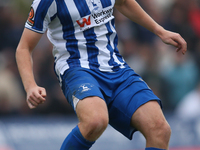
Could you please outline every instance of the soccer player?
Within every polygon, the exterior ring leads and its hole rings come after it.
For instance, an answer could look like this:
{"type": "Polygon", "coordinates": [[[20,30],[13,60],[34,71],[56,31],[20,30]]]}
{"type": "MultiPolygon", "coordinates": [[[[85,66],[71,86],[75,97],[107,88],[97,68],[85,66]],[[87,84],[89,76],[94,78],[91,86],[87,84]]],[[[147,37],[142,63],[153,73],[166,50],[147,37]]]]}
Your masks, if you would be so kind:
{"type": "Polygon", "coordinates": [[[168,147],[171,131],[170,127],[165,118],[162,112],[160,100],[140,77],[127,64],[119,53],[117,46],[117,35],[115,29],[113,10],[114,7],[131,20],[146,28],[160,37],[163,42],[174,46],[185,55],[187,49],[187,45],[185,41],[179,34],[172,32],[166,30],[159,25],[141,8],[135,0],[34,0],[32,4],[27,22],[16,52],[16,58],[19,70],[27,96],[27,103],[30,108],[34,108],[45,102],[46,92],[44,88],[37,85],[34,79],[32,68],[32,60],[31,53],[43,34],[47,29],[47,35],[53,46],[53,55],[55,59],[55,70],[65,96],[68,101],[74,109],[79,120],[78,125],[71,131],[62,144],[61,150],[88,150],[101,135],[107,127],[108,123],[131,141],[132,135],[135,131],[140,131],[146,139],[146,150],[166,150],[168,147]]]}

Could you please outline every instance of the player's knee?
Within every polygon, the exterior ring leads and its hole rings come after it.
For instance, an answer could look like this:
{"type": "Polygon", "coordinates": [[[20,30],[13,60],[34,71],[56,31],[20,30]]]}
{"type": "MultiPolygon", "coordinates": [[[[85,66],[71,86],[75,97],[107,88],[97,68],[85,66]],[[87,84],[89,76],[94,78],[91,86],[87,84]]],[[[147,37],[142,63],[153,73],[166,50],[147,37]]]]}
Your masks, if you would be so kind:
{"type": "Polygon", "coordinates": [[[165,141],[170,139],[171,134],[171,130],[170,126],[166,121],[162,128],[162,136],[165,141]]]}
{"type": "Polygon", "coordinates": [[[90,139],[90,137],[99,137],[104,131],[107,127],[109,121],[107,116],[104,116],[98,115],[94,117],[91,117],[89,121],[88,120],[86,127],[87,125],[88,130],[86,131],[88,131],[86,135],[85,134],[86,138],[90,139]]]}
{"type": "Polygon", "coordinates": [[[162,142],[164,142],[169,141],[171,133],[171,129],[168,123],[166,122],[168,121],[162,120],[158,120],[154,123],[156,124],[152,127],[152,130],[153,134],[152,132],[153,137],[162,142]]]}
{"type": "Polygon", "coordinates": [[[108,117],[106,116],[97,116],[93,118],[91,118],[91,120],[89,122],[89,127],[91,130],[100,131],[105,130],[108,124],[108,117]]]}
{"type": "Polygon", "coordinates": [[[171,129],[168,123],[164,120],[163,121],[158,119],[158,120],[155,121],[150,123],[149,124],[146,130],[148,132],[144,132],[147,134],[145,134],[147,145],[151,147],[159,147],[163,149],[166,149],[168,147],[171,133],[171,129]]]}

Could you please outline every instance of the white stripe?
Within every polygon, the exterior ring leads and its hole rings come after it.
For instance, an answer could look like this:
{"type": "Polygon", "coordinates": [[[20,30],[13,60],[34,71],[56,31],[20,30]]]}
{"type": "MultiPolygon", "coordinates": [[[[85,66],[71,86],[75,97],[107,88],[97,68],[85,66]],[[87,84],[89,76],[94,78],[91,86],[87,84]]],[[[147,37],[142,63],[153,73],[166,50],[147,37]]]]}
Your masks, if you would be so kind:
{"type": "Polygon", "coordinates": [[[99,51],[99,55],[97,57],[98,61],[100,65],[99,70],[104,71],[112,71],[112,66],[109,66],[108,62],[110,59],[110,52],[107,48],[108,41],[107,37],[104,35],[107,34],[102,32],[107,32],[107,29],[105,25],[101,25],[103,26],[96,27],[95,30],[94,30],[97,36],[97,42],[94,44],[98,47],[99,51]],[[106,40],[107,42],[105,42],[106,40]]]}
{"type": "MultiPolygon", "coordinates": [[[[110,42],[113,49],[114,49],[114,41],[116,34],[116,32],[114,28],[111,23],[111,20],[109,23],[111,28],[113,32],[113,33],[110,37],[110,41],[112,42],[110,42]]],[[[114,61],[122,66],[119,67],[122,68],[126,68],[122,65],[125,63],[120,62],[117,57],[115,51],[113,54],[114,61]]]]}
{"type": "Polygon", "coordinates": [[[48,29],[47,35],[49,39],[53,45],[54,46],[53,51],[53,56],[56,57],[55,64],[56,62],[55,70],[56,68],[55,72],[56,70],[57,75],[62,74],[63,74],[65,70],[69,68],[68,63],[67,65],[66,61],[69,57],[70,56],[68,51],[66,49],[66,44],[67,43],[63,42],[63,37],[62,26],[57,27],[57,24],[60,24],[59,20],[58,18],[54,18],[58,20],[54,21],[54,23],[57,23],[55,24],[51,23],[50,26],[49,31],[48,29]],[[53,27],[56,26],[56,28],[53,27]],[[52,36],[53,33],[53,38],[52,36]]]}
{"type": "Polygon", "coordinates": [[[75,34],[76,38],[82,39],[83,40],[78,40],[78,47],[80,55],[80,59],[81,57],[80,61],[81,67],[88,68],[89,70],[88,52],[87,54],[87,52],[86,41],[84,37],[82,32],[77,33],[75,34]]]}

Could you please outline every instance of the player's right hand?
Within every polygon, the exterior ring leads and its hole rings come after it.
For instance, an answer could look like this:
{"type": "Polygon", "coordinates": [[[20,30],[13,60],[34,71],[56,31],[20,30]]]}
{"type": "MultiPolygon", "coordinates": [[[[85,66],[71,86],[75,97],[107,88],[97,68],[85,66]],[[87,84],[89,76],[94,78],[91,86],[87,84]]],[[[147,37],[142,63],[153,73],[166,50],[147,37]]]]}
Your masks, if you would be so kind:
{"type": "Polygon", "coordinates": [[[26,100],[29,107],[31,109],[35,108],[40,104],[44,103],[46,101],[45,96],[46,98],[46,92],[45,88],[37,86],[30,88],[27,92],[27,98],[26,100]]]}

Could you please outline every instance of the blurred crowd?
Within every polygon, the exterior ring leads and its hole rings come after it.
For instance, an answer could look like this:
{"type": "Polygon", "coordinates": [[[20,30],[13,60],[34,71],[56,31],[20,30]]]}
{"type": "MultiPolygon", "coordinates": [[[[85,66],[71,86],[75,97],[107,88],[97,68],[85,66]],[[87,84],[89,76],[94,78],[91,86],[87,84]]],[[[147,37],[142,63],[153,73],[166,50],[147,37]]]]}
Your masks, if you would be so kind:
{"type": "MultiPolygon", "coordinates": [[[[136,73],[140,74],[157,96],[161,98],[164,112],[176,113],[181,116],[186,109],[189,114],[193,109],[193,113],[200,113],[198,108],[200,107],[200,82],[199,78],[200,70],[200,0],[136,0],[141,6],[152,18],[166,29],[179,33],[188,43],[188,52],[184,55],[176,52],[176,48],[165,44],[155,35],[142,27],[130,21],[116,10],[114,11],[116,24],[116,28],[118,32],[119,44],[118,48],[129,65],[134,69],[136,73]]],[[[35,109],[31,110],[27,107],[25,99],[26,97],[15,61],[15,51],[24,27],[25,22],[27,18],[32,0],[13,0],[9,1],[0,2],[0,115],[7,115],[18,114],[22,115],[37,114],[69,114],[74,112],[67,102],[63,95],[53,69],[53,57],[51,51],[52,47],[45,35],[35,49],[33,53],[34,69],[35,78],[38,84],[39,85],[45,87],[47,91],[47,102],[35,109]]]]}

